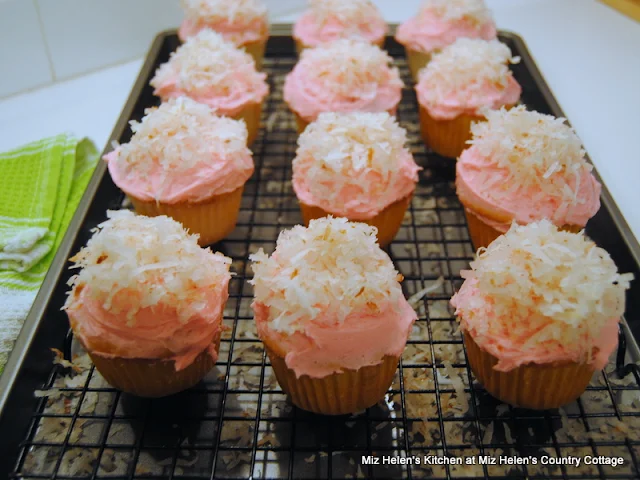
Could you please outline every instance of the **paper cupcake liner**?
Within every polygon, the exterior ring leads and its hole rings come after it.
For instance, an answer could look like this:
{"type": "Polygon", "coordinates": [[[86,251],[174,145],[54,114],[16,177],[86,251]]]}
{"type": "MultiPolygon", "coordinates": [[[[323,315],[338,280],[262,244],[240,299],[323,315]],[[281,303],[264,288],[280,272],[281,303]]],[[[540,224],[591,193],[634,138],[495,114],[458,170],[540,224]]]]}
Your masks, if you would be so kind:
{"type": "Polygon", "coordinates": [[[466,143],[471,137],[471,126],[472,122],[483,121],[484,117],[462,114],[450,120],[441,120],[435,119],[429,115],[427,109],[420,105],[419,110],[421,128],[421,132],[424,142],[435,152],[443,156],[456,159],[468,145],[466,143]]]}
{"type": "Polygon", "coordinates": [[[558,408],[574,401],[585,391],[595,371],[592,365],[573,362],[558,362],[546,365],[526,364],[507,372],[496,371],[493,367],[499,362],[494,356],[481,349],[469,334],[465,333],[463,337],[468,357],[469,366],[478,380],[491,395],[504,402],[517,407],[539,410],[558,408]]]}
{"type": "Polygon", "coordinates": [[[267,39],[263,39],[243,44],[242,47],[246,52],[252,56],[256,65],[256,70],[262,70],[263,61],[265,52],[267,39]]]}
{"type": "Polygon", "coordinates": [[[420,70],[426,66],[429,62],[432,56],[435,52],[425,52],[414,50],[408,47],[405,48],[408,66],[411,73],[412,78],[416,83],[418,80],[418,74],[420,70]]]}
{"type": "Polygon", "coordinates": [[[244,120],[247,127],[248,133],[247,145],[251,146],[257,137],[260,129],[262,108],[262,103],[249,103],[239,113],[233,116],[234,119],[239,120],[244,120]]]}
{"type": "MultiPolygon", "coordinates": [[[[406,211],[410,204],[412,194],[389,205],[373,218],[364,220],[352,220],[364,223],[378,228],[378,242],[381,247],[384,247],[391,243],[397,234],[401,226],[406,211]]],[[[340,216],[326,211],[319,207],[310,205],[300,202],[300,206],[303,219],[305,226],[308,226],[310,221],[318,218],[322,218],[329,215],[340,216]]]]}
{"type": "MultiPolygon", "coordinates": [[[[171,395],[190,388],[198,383],[214,367],[215,363],[207,349],[198,355],[192,364],[180,371],[175,371],[175,364],[174,360],[148,359],[132,359],[119,357],[111,358],[89,351],[89,355],[98,371],[110,385],[124,392],[138,396],[155,398],[171,395]]],[[[215,349],[219,351],[220,338],[218,335],[215,349]]]]}
{"type": "Polygon", "coordinates": [[[341,373],[335,373],[322,378],[313,378],[307,375],[297,377],[294,371],[287,366],[285,360],[265,345],[267,353],[270,359],[277,380],[283,391],[289,395],[293,404],[302,409],[315,413],[327,415],[342,415],[361,411],[374,405],[383,398],[392,383],[398,365],[399,357],[385,356],[380,364],[372,366],[363,367],[357,370],[346,370],[341,373]]]}
{"type": "Polygon", "coordinates": [[[143,201],[129,195],[129,197],[137,213],[147,216],[152,216],[166,215],[179,222],[192,233],[196,233],[200,235],[198,243],[202,246],[209,245],[221,240],[233,231],[237,222],[244,185],[231,192],[214,196],[204,201],[196,203],[183,202],[174,204],[169,204],[143,201]]]}
{"type": "Polygon", "coordinates": [[[301,117],[298,113],[294,112],[293,111],[296,123],[296,129],[299,136],[304,130],[305,130],[309,123],[301,117]]]}
{"type": "MultiPolygon", "coordinates": [[[[475,249],[487,246],[504,233],[496,229],[482,220],[469,209],[465,207],[465,215],[467,220],[470,236],[475,249]]],[[[576,225],[564,225],[559,227],[560,230],[576,233],[580,232],[584,228],[576,225]]]]}

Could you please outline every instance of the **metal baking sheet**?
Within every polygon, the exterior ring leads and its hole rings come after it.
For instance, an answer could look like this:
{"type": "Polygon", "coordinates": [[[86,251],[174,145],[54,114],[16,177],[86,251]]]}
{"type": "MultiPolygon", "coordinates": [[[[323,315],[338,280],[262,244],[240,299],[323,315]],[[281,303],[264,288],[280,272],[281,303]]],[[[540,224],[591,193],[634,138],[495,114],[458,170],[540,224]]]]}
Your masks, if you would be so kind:
{"type": "MultiPolygon", "coordinates": [[[[419,304],[419,317],[391,388],[381,403],[357,415],[331,418],[310,414],[292,407],[278,386],[256,334],[250,306],[252,295],[247,256],[261,247],[272,252],[279,231],[302,222],[290,180],[297,139],[294,121],[282,99],[282,82],[297,60],[289,26],[274,26],[264,67],[272,89],[264,108],[263,128],[253,148],[256,170],[245,189],[238,226],[229,238],[213,247],[231,257],[235,273],[223,322],[228,326],[216,367],[196,388],[169,398],[144,401],[109,388],[68,335],[68,320],[60,309],[65,299],[68,257],[86,243],[92,228],[105,219],[106,210],[122,208],[124,195],[112,182],[103,163],[98,167],[28,318],[0,382],[0,475],[4,478],[244,478],[542,478],[546,479],[637,478],[640,449],[640,393],[635,340],[640,332],[640,293],[635,281],[629,293],[626,321],[621,330],[622,349],[602,373],[598,373],[586,393],[576,402],[560,410],[536,412],[511,408],[491,398],[473,378],[448,300],[461,281],[459,274],[473,256],[463,212],[455,194],[453,161],[434,155],[420,140],[417,106],[403,50],[391,37],[385,44],[399,67],[406,85],[398,114],[400,123],[408,130],[411,148],[418,164],[425,168],[399,234],[387,251],[406,280],[403,285],[407,297],[443,277],[444,284],[419,304]],[[586,456],[622,456],[623,465],[542,465],[542,457],[586,456]],[[52,363],[51,347],[79,354],[79,374],[52,363]],[[425,458],[477,458],[474,465],[424,465],[425,458]],[[382,464],[397,456],[422,459],[421,465],[382,464]],[[525,465],[500,464],[500,458],[528,458],[525,465]],[[480,465],[478,455],[496,458],[496,464],[480,465]],[[379,458],[380,464],[362,464],[363,456],[379,458]],[[33,392],[47,390],[44,397],[36,397],[33,392]]],[[[611,253],[621,271],[638,273],[639,247],[605,188],[600,212],[591,220],[586,233],[611,253]]],[[[179,44],[174,30],[157,36],[110,140],[129,141],[128,121],[141,119],[145,108],[159,104],[147,83],[156,69],[179,44]]],[[[540,112],[563,115],[519,36],[502,31],[500,37],[523,61],[511,68],[523,88],[523,103],[540,112]]]]}

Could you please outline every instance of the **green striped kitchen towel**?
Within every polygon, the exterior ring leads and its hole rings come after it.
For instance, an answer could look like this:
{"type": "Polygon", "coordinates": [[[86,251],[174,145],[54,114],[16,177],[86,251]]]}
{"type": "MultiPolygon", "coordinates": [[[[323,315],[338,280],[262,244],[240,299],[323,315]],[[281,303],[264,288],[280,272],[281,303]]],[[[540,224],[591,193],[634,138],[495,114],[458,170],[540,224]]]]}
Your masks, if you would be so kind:
{"type": "Polygon", "coordinates": [[[98,153],[93,143],[87,139],[80,140],[70,135],[61,135],[41,140],[0,155],[0,374],[14,343],[84,191],[98,160],[98,153]]]}

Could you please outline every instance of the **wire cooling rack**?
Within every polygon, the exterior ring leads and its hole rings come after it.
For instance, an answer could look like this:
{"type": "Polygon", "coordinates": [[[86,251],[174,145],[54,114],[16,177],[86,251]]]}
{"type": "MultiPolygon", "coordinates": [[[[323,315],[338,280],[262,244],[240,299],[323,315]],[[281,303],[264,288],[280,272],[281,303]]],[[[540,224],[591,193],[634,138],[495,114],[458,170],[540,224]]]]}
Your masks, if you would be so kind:
{"type": "MultiPolygon", "coordinates": [[[[558,411],[536,412],[511,408],[490,397],[474,379],[448,300],[461,283],[460,270],[466,268],[473,254],[463,212],[454,192],[454,164],[429,152],[420,140],[415,97],[410,87],[406,87],[397,117],[408,132],[415,159],[424,168],[413,201],[397,237],[387,250],[404,278],[403,286],[407,297],[443,278],[444,282],[419,303],[417,320],[390,391],[378,404],[364,412],[344,417],[322,417],[293,408],[279,387],[256,333],[250,304],[252,300],[251,270],[246,257],[260,248],[272,252],[279,232],[302,222],[290,179],[297,138],[293,118],[282,101],[283,76],[293,68],[294,57],[265,60],[271,88],[263,116],[263,130],[254,147],[256,172],[245,188],[238,226],[228,239],[214,247],[233,259],[229,299],[223,319],[227,329],[216,368],[195,388],[170,398],[149,400],[132,397],[110,388],[74,343],[68,347],[76,353],[75,369],[55,364],[41,399],[11,478],[37,479],[106,478],[274,479],[329,478],[463,478],[626,479],[637,478],[640,447],[639,387],[635,375],[617,376],[614,362],[595,376],[587,392],[576,402],[558,411]],[[489,456],[496,459],[496,465],[382,465],[384,456],[459,458],[489,456]],[[623,465],[541,465],[542,457],[622,456],[623,465]],[[500,456],[529,458],[529,465],[500,465],[500,456]],[[380,465],[362,464],[363,455],[380,458],[380,465]]],[[[412,85],[404,58],[396,59],[407,85],[412,85]]],[[[524,102],[533,90],[525,85],[524,102]]]]}

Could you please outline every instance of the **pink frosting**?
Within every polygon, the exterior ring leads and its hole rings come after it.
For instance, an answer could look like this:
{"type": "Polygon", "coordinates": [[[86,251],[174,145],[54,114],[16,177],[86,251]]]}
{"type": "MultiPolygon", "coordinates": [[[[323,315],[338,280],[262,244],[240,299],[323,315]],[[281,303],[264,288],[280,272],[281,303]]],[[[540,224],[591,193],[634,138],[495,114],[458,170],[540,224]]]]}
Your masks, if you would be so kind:
{"type": "MultiPolygon", "coordinates": [[[[580,174],[577,198],[577,202],[572,204],[562,202],[559,196],[541,195],[540,187],[533,186],[523,186],[515,189],[511,181],[506,181],[509,177],[508,171],[495,165],[490,158],[483,157],[473,145],[461,154],[456,165],[456,189],[461,202],[474,211],[490,213],[493,221],[479,214],[482,219],[501,232],[507,232],[513,220],[520,224],[526,224],[546,218],[558,226],[569,225],[584,226],[591,217],[599,210],[601,186],[590,171],[586,169],[580,174]]],[[[576,178],[573,174],[565,178],[570,190],[575,191],[576,178]]]]}
{"type": "MultiPolygon", "coordinates": [[[[469,318],[459,315],[461,329],[472,337],[479,347],[499,360],[494,368],[499,371],[509,371],[527,363],[546,364],[555,362],[580,361],[590,346],[597,350],[590,363],[596,369],[603,369],[607,362],[609,357],[618,344],[618,318],[612,318],[597,338],[593,339],[594,344],[585,338],[576,337],[574,342],[569,344],[560,341],[548,342],[543,342],[525,348],[526,340],[535,333],[533,329],[517,337],[511,332],[501,328],[502,323],[490,320],[494,317],[491,298],[484,298],[476,286],[477,280],[467,280],[456,295],[450,301],[455,308],[473,306],[475,314],[469,318]]],[[[520,324],[526,327],[528,323],[527,318],[522,318],[520,324]]]]}
{"type": "Polygon", "coordinates": [[[360,23],[356,25],[351,24],[347,25],[340,19],[336,17],[329,17],[322,23],[318,23],[314,17],[312,12],[307,12],[298,19],[293,28],[293,36],[307,47],[314,47],[323,43],[350,36],[357,35],[364,38],[371,43],[380,43],[384,38],[388,28],[386,22],[382,18],[377,15],[371,15],[361,19],[360,23]]]}
{"type": "Polygon", "coordinates": [[[232,157],[223,157],[208,159],[204,159],[193,168],[176,172],[168,171],[158,162],[153,164],[153,169],[143,173],[134,168],[128,168],[126,162],[117,162],[118,148],[105,155],[104,159],[108,162],[108,168],[113,182],[128,195],[143,201],[157,201],[169,204],[188,201],[194,203],[208,199],[215,195],[219,195],[233,191],[242,186],[254,172],[254,165],[249,150],[244,154],[232,157]]]}
{"type": "MultiPolygon", "coordinates": [[[[299,159],[293,172],[293,188],[299,200],[305,204],[317,206],[328,212],[354,220],[364,220],[372,218],[393,203],[408,196],[414,191],[420,168],[414,161],[413,157],[409,151],[405,151],[402,155],[400,170],[401,175],[395,177],[395,182],[390,184],[381,174],[371,169],[352,171],[346,174],[351,181],[334,196],[342,200],[339,204],[319,193],[315,180],[308,175],[309,168],[314,159],[299,159]],[[366,190],[363,185],[367,186],[366,190]]],[[[331,187],[330,184],[323,187],[331,187]]]]}
{"type": "MultiPolygon", "coordinates": [[[[112,358],[117,357],[126,358],[163,359],[175,361],[175,370],[179,371],[189,366],[199,354],[207,350],[215,362],[218,354],[213,342],[222,330],[222,316],[224,306],[228,297],[228,278],[226,278],[218,290],[209,292],[205,304],[193,305],[174,305],[160,304],[139,310],[134,317],[134,322],[129,322],[125,315],[113,313],[104,308],[102,302],[91,297],[89,286],[85,287],[66,309],[75,334],[86,348],[93,353],[112,358]],[[192,309],[193,313],[186,322],[181,322],[176,309],[192,309]]],[[[121,292],[114,297],[114,303],[126,304],[126,294],[121,292]]]]}
{"type": "Polygon", "coordinates": [[[352,95],[346,96],[328,90],[321,79],[314,75],[313,67],[300,62],[294,67],[291,73],[286,76],[284,87],[284,98],[290,107],[307,122],[313,122],[321,112],[336,112],[340,113],[359,112],[387,112],[395,117],[397,105],[400,101],[402,92],[402,84],[397,82],[392,76],[381,72],[381,80],[376,89],[375,94],[362,95],[355,89],[352,95]]]}
{"type": "Polygon", "coordinates": [[[295,371],[297,378],[304,374],[314,378],[321,378],[348,369],[353,370],[381,363],[385,356],[401,356],[413,324],[417,317],[415,312],[403,297],[398,305],[388,304],[379,306],[380,313],[373,315],[366,313],[352,313],[341,323],[332,322],[321,314],[307,323],[304,333],[298,332],[292,335],[286,335],[272,330],[269,325],[269,307],[256,301],[253,306],[259,336],[263,341],[277,345],[286,352],[285,361],[288,367],[295,371]]]}
{"type": "MultiPolygon", "coordinates": [[[[241,71],[234,71],[230,73],[234,78],[232,89],[225,95],[218,94],[213,88],[209,91],[204,90],[192,91],[186,89],[181,86],[180,78],[177,74],[166,81],[157,84],[154,93],[165,101],[171,98],[177,98],[182,96],[186,96],[200,103],[209,105],[215,112],[219,114],[233,117],[239,114],[246,105],[250,104],[261,103],[268,93],[268,86],[266,82],[262,81],[255,85],[246,81],[245,73],[241,71]]],[[[259,73],[263,80],[267,77],[265,73],[259,73]]]]}
{"type": "Polygon", "coordinates": [[[239,17],[237,21],[231,22],[227,19],[222,19],[215,23],[208,23],[204,21],[194,21],[186,17],[180,26],[178,33],[179,38],[183,41],[190,37],[194,36],[202,30],[208,28],[217,32],[226,39],[238,46],[242,46],[254,42],[262,41],[268,39],[268,26],[264,19],[255,19],[247,24],[239,17]]]}
{"type": "Polygon", "coordinates": [[[442,48],[453,43],[459,38],[480,38],[486,40],[495,39],[497,34],[494,22],[490,21],[480,24],[469,19],[463,18],[450,22],[438,16],[422,12],[421,14],[408,20],[399,26],[395,37],[398,42],[413,50],[428,53],[442,48]]]}
{"type": "Polygon", "coordinates": [[[461,90],[449,95],[440,98],[437,103],[428,103],[423,95],[432,87],[426,82],[419,82],[416,86],[417,95],[421,106],[425,107],[432,118],[443,120],[449,120],[464,114],[479,116],[484,108],[497,109],[503,106],[515,105],[519,100],[522,91],[521,87],[513,77],[509,75],[506,87],[495,85],[486,85],[480,92],[461,90]]]}

